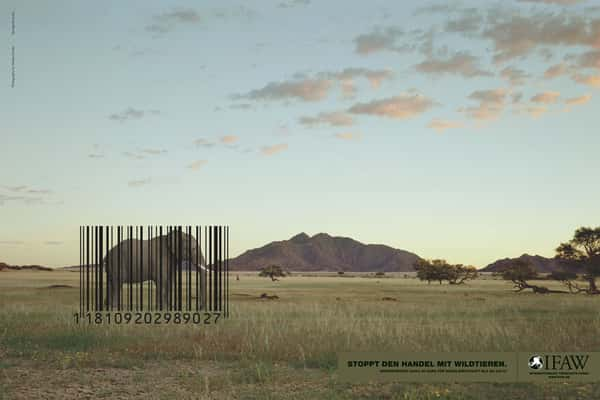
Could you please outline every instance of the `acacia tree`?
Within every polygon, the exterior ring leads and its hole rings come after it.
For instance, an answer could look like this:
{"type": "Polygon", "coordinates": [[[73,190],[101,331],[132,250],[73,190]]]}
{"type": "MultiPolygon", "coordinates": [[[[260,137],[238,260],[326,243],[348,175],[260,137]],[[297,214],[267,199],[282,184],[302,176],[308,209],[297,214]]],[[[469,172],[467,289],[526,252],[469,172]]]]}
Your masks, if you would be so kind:
{"type": "Polygon", "coordinates": [[[442,282],[442,271],[445,261],[443,260],[428,260],[420,259],[415,262],[414,267],[417,273],[417,278],[423,281],[427,281],[429,285],[433,281],[439,281],[440,285],[442,282]]]}
{"type": "Polygon", "coordinates": [[[531,284],[527,281],[538,279],[540,278],[537,272],[529,261],[521,260],[517,259],[509,265],[494,273],[494,275],[500,276],[505,280],[511,281],[514,285],[515,290],[519,292],[526,289],[532,289],[534,293],[538,293],[542,294],[549,293],[568,293],[563,291],[552,290],[546,287],[531,284]]]}
{"type": "Polygon", "coordinates": [[[595,280],[600,276],[600,227],[593,228],[585,227],[581,227],[575,231],[574,237],[568,242],[560,244],[556,250],[556,256],[568,269],[584,271],[583,277],[587,283],[587,287],[581,287],[571,280],[569,280],[567,285],[572,292],[584,292],[588,294],[600,294],[595,280]]]}
{"type": "Polygon", "coordinates": [[[284,277],[288,274],[279,266],[275,265],[271,265],[262,269],[259,274],[259,276],[264,277],[270,277],[273,281],[277,281],[276,277],[284,277]]]}
{"type": "Polygon", "coordinates": [[[451,265],[447,272],[449,284],[463,284],[465,281],[475,279],[479,276],[478,272],[476,268],[472,266],[465,266],[461,264],[451,265]]]}
{"type": "Polygon", "coordinates": [[[414,267],[417,272],[417,276],[420,280],[427,281],[429,285],[433,281],[438,281],[440,285],[445,280],[452,284],[463,284],[466,280],[475,279],[478,275],[477,271],[475,267],[467,266],[460,264],[456,265],[452,265],[443,260],[418,260],[415,262],[414,267]]]}
{"type": "Polygon", "coordinates": [[[548,275],[548,279],[553,280],[559,281],[568,288],[570,293],[577,293],[582,291],[575,281],[578,277],[576,273],[572,271],[557,270],[548,275]]]}

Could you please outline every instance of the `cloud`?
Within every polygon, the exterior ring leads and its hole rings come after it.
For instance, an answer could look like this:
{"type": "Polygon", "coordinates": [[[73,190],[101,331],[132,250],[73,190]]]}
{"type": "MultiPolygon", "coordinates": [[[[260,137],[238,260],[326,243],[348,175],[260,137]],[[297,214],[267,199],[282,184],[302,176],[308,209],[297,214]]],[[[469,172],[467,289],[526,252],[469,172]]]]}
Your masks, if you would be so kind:
{"type": "Polygon", "coordinates": [[[128,182],[128,186],[131,187],[139,187],[150,184],[151,183],[151,179],[149,178],[143,178],[145,179],[133,180],[128,182]]]}
{"type": "Polygon", "coordinates": [[[546,92],[539,93],[532,97],[530,100],[535,103],[550,104],[555,103],[560,96],[560,92],[548,91],[546,92]]]}
{"type": "Polygon", "coordinates": [[[553,58],[554,54],[553,53],[550,49],[546,48],[541,48],[538,52],[538,53],[544,60],[548,62],[549,61],[553,58]]]}
{"type": "Polygon", "coordinates": [[[491,104],[502,104],[506,95],[506,89],[495,89],[493,90],[484,90],[476,91],[470,94],[468,98],[491,104]]]}
{"type": "Polygon", "coordinates": [[[372,88],[378,88],[384,80],[389,80],[393,78],[393,73],[391,70],[387,69],[374,70],[365,68],[347,68],[339,72],[324,72],[317,75],[324,78],[338,80],[343,83],[356,78],[366,78],[370,83],[372,88]]]}
{"type": "Polygon", "coordinates": [[[261,152],[263,155],[270,156],[283,151],[287,149],[288,145],[284,143],[281,144],[280,144],[269,146],[264,146],[261,148],[261,152]]]}
{"type": "Polygon", "coordinates": [[[483,16],[479,13],[477,9],[472,8],[470,9],[463,9],[462,14],[456,19],[450,20],[446,23],[445,30],[446,32],[469,33],[476,32],[480,29],[483,24],[483,16]]]}
{"type": "Polygon", "coordinates": [[[284,135],[286,136],[291,134],[290,131],[289,126],[286,124],[281,124],[277,127],[276,132],[276,134],[279,135],[284,135]]]}
{"type": "Polygon", "coordinates": [[[335,83],[339,83],[343,92],[347,97],[354,94],[356,89],[353,80],[359,78],[363,78],[368,80],[373,88],[379,87],[382,82],[393,78],[393,72],[387,69],[373,70],[365,68],[347,68],[341,71],[331,72],[320,72],[311,77],[301,73],[294,74],[294,79],[280,82],[272,82],[260,89],[253,90],[245,94],[231,96],[235,99],[266,100],[280,100],[293,99],[311,102],[319,101],[325,98],[333,87],[335,83]]]}
{"type": "Polygon", "coordinates": [[[215,18],[224,19],[231,19],[233,18],[244,19],[248,21],[252,19],[256,16],[256,12],[252,9],[244,5],[240,5],[236,7],[222,8],[213,10],[210,14],[215,18]]]}
{"type": "Polygon", "coordinates": [[[43,198],[39,196],[33,196],[35,197],[21,195],[15,196],[0,194],[0,205],[4,205],[4,203],[9,202],[21,203],[26,205],[43,204],[51,204],[53,203],[45,202],[43,198]]]}
{"type": "Polygon", "coordinates": [[[239,137],[238,136],[230,135],[224,135],[226,136],[222,136],[220,139],[221,142],[227,144],[231,144],[236,143],[239,139],[239,137]]]}
{"type": "Polygon", "coordinates": [[[412,15],[431,14],[448,14],[458,9],[455,5],[451,5],[447,3],[442,3],[438,4],[433,4],[417,8],[412,15]]]}
{"type": "Polygon", "coordinates": [[[138,160],[146,158],[142,155],[129,152],[123,152],[123,155],[130,159],[136,159],[138,160]]]}
{"type": "Polygon", "coordinates": [[[244,110],[249,109],[253,106],[251,104],[247,103],[243,103],[239,104],[234,104],[230,106],[229,107],[229,108],[234,109],[239,109],[244,110]]]}
{"type": "Polygon", "coordinates": [[[448,59],[443,60],[439,59],[431,58],[416,65],[415,67],[417,71],[428,74],[448,74],[459,75],[465,77],[490,76],[493,75],[489,72],[485,71],[478,67],[477,58],[466,52],[462,52],[454,55],[448,59]]]}
{"type": "Polygon", "coordinates": [[[16,186],[3,186],[4,189],[14,192],[22,193],[35,194],[48,194],[52,193],[52,191],[47,189],[39,189],[29,188],[29,186],[25,185],[20,185],[16,186]]]}
{"type": "Polygon", "coordinates": [[[342,97],[345,99],[350,99],[355,97],[357,90],[353,80],[349,79],[344,79],[346,80],[340,80],[340,86],[342,93],[342,97]]]}
{"type": "Polygon", "coordinates": [[[136,152],[123,152],[122,154],[127,157],[131,159],[141,160],[151,156],[154,156],[167,153],[167,150],[163,149],[148,148],[144,148],[144,149],[139,150],[136,152]]]}
{"type": "Polygon", "coordinates": [[[308,126],[313,126],[322,124],[326,124],[332,126],[350,126],[354,124],[354,120],[352,116],[344,112],[323,112],[314,117],[309,117],[305,116],[300,118],[299,119],[300,124],[308,126]]]}
{"type": "Polygon", "coordinates": [[[349,108],[348,112],[355,114],[365,114],[392,118],[397,119],[406,119],[422,113],[430,109],[435,104],[432,100],[419,94],[405,94],[380,100],[376,100],[366,103],[358,103],[349,108]]]}
{"type": "Polygon", "coordinates": [[[56,245],[61,245],[65,242],[59,241],[45,241],[44,244],[47,245],[53,246],[56,245]]]}
{"type": "Polygon", "coordinates": [[[586,0],[517,0],[518,2],[539,3],[551,4],[564,5],[573,5],[581,2],[586,0]]]}
{"type": "Polygon", "coordinates": [[[464,112],[469,118],[477,120],[492,120],[497,118],[502,112],[504,108],[504,105],[507,92],[505,89],[494,89],[492,90],[481,90],[473,92],[468,96],[468,98],[479,102],[479,105],[475,107],[468,107],[459,109],[460,112],[464,112]]]}
{"type": "Polygon", "coordinates": [[[582,68],[591,68],[600,70],[600,49],[595,51],[590,51],[583,54],[579,57],[579,61],[578,65],[582,68]]]}
{"type": "Polygon", "coordinates": [[[45,189],[29,189],[25,192],[32,194],[48,194],[52,193],[52,191],[45,189]]]}
{"type": "Polygon", "coordinates": [[[2,186],[3,188],[12,192],[15,192],[23,194],[51,194],[53,190],[45,189],[35,189],[30,187],[26,185],[19,185],[15,186],[2,186]]]}
{"type": "Polygon", "coordinates": [[[0,240],[0,245],[6,245],[10,246],[17,245],[22,245],[26,242],[18,240],[17,240],[0,240]]]}
{"type": "Polygon", "coordinates": [[[188,165],[187,168],[189,168],[193,170],[198,170],[208,163],[208,161],[206,160],[197,160],[188,165]]]}
{"type": "Polygon", "coordinates": [[[569,105],[582,105],[587,103],[591,100],[592,96],[593,95],[587,94],[586,95],[578,96],[580,97],[569,98],[565,100],[565,103],[569,105]]]}
{"type": "Polygon", "coordinates": [[[99,144],[93,144],[93,150],[92,152],[88,154],[88,158],[96,159],[100,159],[105,157],[106,148],[107,147],[99,144]]]}
{"type": "Polygon", "coordinates": [[[3,194],[0,194],[0,207],[2,204],[3,206],[5,202],[14,201],[21,201],[25,199],[25,197],[23,196],[11,196],[3,194]]]}
{"type": "Polygon", "coordinates": [[[519,92],[515,92],[517,93],[513,93],[511,97],[512,97],[512,103],[515,104],[520,103],[521,100],[523,96],[523,93],[519,92]]]}
{"type": "Polygon", "coordinates": [[[583,84],[594,87],[600,87],[600,75],[590,75],[574,74],[572,77],[574,81],[583,84]]]}
{"type": "Polygon", "coordinates": [[[7,203],[30,205],[37,205],[41,204],[50,205],[63,204],[52,199],[53,190],[31,187],[27,185],[3,185],[1,187],[10,193],[8,194],[4,193],[0,193],[0,206],[3,206],[7,203]]]}
{"type": "Polygon", "coordinates": [[[19,185],[17,186],[2,186],[6,189],[15,192],[20,192],[25,190],[29,187],[25,185],[19,185]]]}
{"type": "Polygon", "coordinates": [[[516,86],[523,85],[526,78],[530,77],[527,73],[522,70],[512,67],[506,67],[500,72],[500,76],[504,79],[509,81],[511,85],[516,86]]]}
{"type": "Polygon", "coordinates": [[[310,4],[310,0],[289,0],[284,2],[280,2],[278,5],[279,8],[292,8],[302,6],[307,6],[310,4]]]}
{"type": "Polygon", "coordinates": [[[527,107],[527,111],[531,116],[535,118],[539,118],[540,116],[546,112],[547,112],[547,107],[533,106],[528,108],[527,107]]]}
{"type": "Polygon", "coordinates": [[[296,81],[272,82],[260,89],[253,90],[238,97],[254,100],[271,100],[296,99],[311,102],[318,101],[326,97],[330,88],[332,87],[332,81],[325,79],[304,79],[296,81]]]}
{"type": "Polygon", "coordinates": [[[193,141],[193,144],[197,147],[203,146],[204,147],[212,147],[216,144],[215,143],[203,138],[198,138],[193,141]]]}
{"type": "Polygon", "coordinates": [[[547,79],[552,79],[562,75],[568,74],[571,69],[566,63],[562,62],[562,63],[557,64],[550,67],[545,71],[544,76],[547,79]]]}
{"type": "Polygon", "coordinates": [[[360,133],[345,132],[341,132],[334,135],[337,139],[346,140],[344,141],[356,140],[360,139],[361,135],[360,133]]]}
{"type": "Polygon", "coordinates": [[[401,46],[397,46],[396,43],[397,39],[401,37],[404,33],[400,28],[390,27],[383,30],[378,29],[370,33],[360,35],[354,39],[355,47],[355,52],[362,55],[366,55],[377,52],[384,51],[403,51],[405,48],[401,46]]]}
{"type": "Polygon", "coordinates": [[[502,62],[526,55],[541,45],[555,46],[585,46],[595,48],[600,48],[600,20],[592,20],[577,16],[565,14],[556,14],[540,13],[528,16],[509,13],[505,13],[493,17],[490,25],[483,35],[493,41],[495,49],[494,62],[502,62]]]}
{"type": "Polygon", "coordinates": [[[450,129],[459,128],[463,126],[463,123],[456,121],[445,120],[439,119],[433,119],[427,126],[427,127],[435,130],[440,133],[443,133],[445,130],[450,129]]]}
{"type": "Polygon", "coordinates": [[[177,26],[183,24],[198,24],[201,20],[200,16],[194,9],[177,9],[153,16],[153,22],[145,27],[147,31],[157,34],[163,34],[174,30],[177,26]]]}
{"type": "Polygon", "coordinates": [[[135,120],[143,118],[145,115],[149,114],[156,115],[160,114],[160,110],[148,110],[144,111],[130,107],[125,110],[119,113],[114,113],[109,115],[109,119],[120,122],[124,122],[130,120],[135,120]]]}
{"type": "Polygon", "coordinates": [[[152,155],[157,155],[167,153],[167,150],[163,149],[147,148],[140,150],[144,153],[152,155]]]}

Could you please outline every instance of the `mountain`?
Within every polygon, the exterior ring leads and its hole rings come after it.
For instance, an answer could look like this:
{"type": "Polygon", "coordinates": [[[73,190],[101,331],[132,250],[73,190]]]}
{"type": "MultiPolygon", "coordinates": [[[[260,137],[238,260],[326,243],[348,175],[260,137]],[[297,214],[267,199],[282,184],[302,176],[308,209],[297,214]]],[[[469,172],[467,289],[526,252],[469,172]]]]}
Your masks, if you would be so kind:
{"type": "Polygon", "coordinates": [[[560,261],[554,258],[548,258],[537,255],[524,254],[517,258],[506,258],[495,261],[479,271],[486,272],[496,272],[510,265],[518,260],[529,262],[538,273],[550,273],[554,271],[562,269],[560,261]]]}
{"type": "Polygon", "coordinates": [[[414,271],[413,263],[420,258],[415,254],[383,245],[375,244],[364,244],[350,238],[342,237],[334,237],[322,232],[311,237],[305,233],[301,233],[288,240],[272,242],[262,247],[246,251],[241,255],[230,260],[229,267],[233,270],[258,270],[270,265],[278,265],[286,269],[294,271],[343,271],[356,272],[379,271],[387,272],[400,271],[414,271]]]}
{"type": "Polygon", "coordinates": [[[5,270],[29,270],[46,271],[50,271],[54,270],[52,268],[38,265],[24,265],[20,266],[14,265],[10,265],[3,262],[0,262],[0,271],[5,270]]]}

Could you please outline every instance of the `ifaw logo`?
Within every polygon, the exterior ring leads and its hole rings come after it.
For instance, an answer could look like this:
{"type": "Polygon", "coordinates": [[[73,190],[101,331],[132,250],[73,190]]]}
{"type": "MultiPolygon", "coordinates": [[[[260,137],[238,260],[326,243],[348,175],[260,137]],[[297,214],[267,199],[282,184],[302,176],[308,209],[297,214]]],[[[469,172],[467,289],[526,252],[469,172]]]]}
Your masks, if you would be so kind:
{"type": "Polygon", "coordinates": [[[547,355],[534,355],[529,358],[528,365],[530,369],[537,370],[546,369],[544,370],[561,371],[565,371],[584,370],[589,359],[589,355],[581,354],[551,354],[547,355]]]}

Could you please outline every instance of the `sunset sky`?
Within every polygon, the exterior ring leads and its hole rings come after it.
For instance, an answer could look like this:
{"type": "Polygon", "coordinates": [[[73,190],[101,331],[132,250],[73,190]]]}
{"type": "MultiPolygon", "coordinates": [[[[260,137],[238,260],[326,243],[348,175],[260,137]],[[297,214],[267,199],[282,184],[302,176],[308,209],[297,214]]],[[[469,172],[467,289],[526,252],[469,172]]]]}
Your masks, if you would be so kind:
{"type": "Polygon", "coordinates": [[[498,259],[526,253],[553,256],[556,245],[569,239],[578,226],[600,226],[600,134],[600,1],[555,0],[420,2],[374,0],[366,2],[290,0],[227,2],[108,1],[96,2],[7,0],[0,5],[4,23],[0,36],[6,50],[15,47],[15,88],[11,88],[11,55],[7,50],[0,94],[0,261],[16,264],[72,265],[78,263],[78,226],[88,224],[226,224],[231,226],[231,255],[303,232],[347,236],[366,243],[380,243],[411,251],[425,258],[435,258],[482,267],[498,259]],[[15,12],[15,35],[10,32],[11,11],[15,12]]]}

